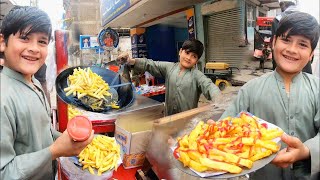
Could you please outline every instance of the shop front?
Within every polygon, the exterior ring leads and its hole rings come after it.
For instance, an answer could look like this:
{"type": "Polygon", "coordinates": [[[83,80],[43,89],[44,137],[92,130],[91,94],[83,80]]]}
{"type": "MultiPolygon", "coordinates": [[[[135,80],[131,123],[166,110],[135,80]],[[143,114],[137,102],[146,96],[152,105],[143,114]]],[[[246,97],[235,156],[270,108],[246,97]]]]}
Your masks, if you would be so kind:
{"type": "Polygon", "coordinates": [[[223,62],[235,67],[241,67],[245,59],[252,57],[254,46],[254,28],[256,28],[256,16],[267,16],[267,12],[272,9],[278,8],[278,0],[263,1],[247,0],[249,1],[241,0],[233,0],[231,1],[217,1],[210,4],[204,4],[201,8],[201,12],[204,17],[204,32],[206,39],[206,62],[223,62]]]}
{"type": "MultiPolygon", "coordinates": [[[[183,42],[187,39],[193,38],[197,38],[197,31],[194,5],[203,1],[194,1],[190,0],[182,2],[183,1],[172,1],[168,2],[164,1],[156,1],[151,0],[147,1],[135,1],[130,4],[129,8],[117,16],[113,19],[108,21],[104,20],[105,13],[103,10],[108,11],[104,8],[101,9],[102,19],[102,23],[106,27],[116,28],[119,27],[124,27],[131,28],[130,32],[131,38],[131,53],[133,58],[141,58],[143,57],[159,61],[178,62],[178,54],[183,42]]],[[[150,74],[133,74],[133,80],[137,88],[138,93],[164,103],[164,79],[151,77],[150,74]]],[[[125,4],[123,7],[127,7],[125,4]]]]}
{"type": "MultiPolygon", "coordinates": [[[[133,179],[136,173],[137,169],[140,169],[144,161],[148,143],[151,137],[150,135],[154,120],[163,117],[164,107],[163,103],[159,102],[164,100],[159,98],[160,96],[164,97],[165,88],[161,83],[157,84],[151,81],[153,85],[161,87],[158,91],[148,92],[144,94],[135,93],[132,102],[128,106],[108,112],[95,112],[93,109],[89,110],[82,107],[78,107],[77,103],[66,104],[66,101],[59,97],[57,104],[57,118],[59,123],[58,127],[61,132],[67,128],[68,120],[77,115],[85,116],[91,121],[93,130],[97,133],[115,137],[117,143],[121,145],[122,164],[116,172],[111,171],[112,177],[120,179],[133,179]],[[156,97],[155,100],[148,97],[156,97]],[[136,143],[141,141],[145,143],[136,143]]],[[[133,57],[163,57],[160,60],[168,59],[172,61],[177,61],[177,55],[176,40],[183,41],[173,35],[177,34],[181,37],[180,32],[184,33],[183,39],[188,39],[188,32],[187,28],[176,29],[172,27],[159,25],[142,26],[138,28],[132,28],[133,26],[121,26],[124,28],[131,28],[131,47],[133,57]],[[168,49],[171,48],[172,54],[164,58],[156,49],[168,49]],[[162,47],[155,43],[156,40],[148,37],[162,37],[166,42],[162,43],[162,47]],[[172,46],[165,46],[171,43],[172,46]],[[173,37],[171,40],[167,37],[173,37]],[[163,32],[164,28],[167,31],[163,32]],[[148,44],[150,42],[154,43],[148,44]]],[[[111,33],[123,28],[109,26],[110,22],[124,14],[131,8],[140,2],[134,1],[119,0],[121,1],[101,1],[101,23],[103,27],[100,32],[96,32],[97,36],[91,35],[80,35],[79,46],[82,52],[91,49],[97,49],[105,52],[112,51],[121,41],[115,41],[117,34],[111,33]],[[93,45],[96,36],[97,37],[96,44],[97,46],[93,45]],[[112,39],[112,42],[107,41],[107,38],[112,39]]],[[[57,65],[58,74],[65,71],[66,67],[73,66],[69,64],[68,45],[70,40],[68,31],[58,31],[55,33],[56,43],[57,65]]],[[[70,166],[74,167],[72,163],[66,162],[66,159],[61,159],[59,173],[59,177],[63,179],[72,179],[76,177],[93,177],[88,174],[84,175],[80,175],[84,171],[79,171],[80,174],[76,173],[70,166]]],[[[108,64],[102,67],[120,73],[121,67],[117,69],[111,69],[108,64]]],[[[121,92],[116,88],[119,96],[130,93],[129,90],[127,93],[121,92]]],[[[170,51],[163,51],[163,55],[167,53],[170,51]]],[[[184,18],[186,25],[188,20],[184,18]]]]}
{"type": "MultiPolygon", "coordinates": [[[[202,70],[205,62],[224,62],[234,66],[239,66],[246,52],[250,50],[249,41],[249,27],[254,27],[254,16],[258,12],[254,3],[241,0],[227,1],[180,1],[168,2],[152,0],[144,1],[131,1],[127,0],[113,1],[101,1],[100,7],[102,31],[108,29],[130,28],[131,52],[132,57],[137,58],[148,58],[161,61],[178,62],[178,53],[184,40],[195,38],[205,43],[205,51],[204,58],[199,60],[198,68],[202,70]]],[[[161,167],[162,164],[155,161],[153,152],[149,152],[154,144],[157,140],[157,131],[152,131],[159,126],[155,126],[154,121],[160,122],[170,126],[166,131],[171,128],[177,131],[174,127],[174,118],[178,121],[179,126],[183,126],[187,124],[187,120],[200,112],[209,111],[208,107],[183,112],[176,115],[167,117],[159,120],[163,115],[164,105],[158,101],[164,101],[165,88],[163,85],[164,81],[160,79],[152,79],[146,78],[147,74],[133,76],[132,79],[137,87],[137,91],[134,102],[130,107],[111,113],[101,113],[85,111],[81,111],[82,115],[86,116],[92,121],[95,132],[104,134],[113,135],[122,148],[122,157],[123,163],[117,171],[113,173],[113,178],[121,178],[125,174],[130,174],[127,179],[132,179],[135,175],[140,177],[147,176],[143,173],[153,172],[158,178],[163,178],[168,177],[168,172],[161,167]],[[147,90],[153,86],[163,88],[153,91],[147,90]],[[146,97],[150,97],[157,100],[155,101],[146,97]],[[180,123],[181,118],[184,123],[180,123]],[[140,142],[144,141],[143,146],[140,142]],[[143,129],[139,128],[147,126],[143,129]],[[143,171],[139,171],[142,167],[143,171]]],[[[58,109],[58,115],[59,119],[67,119],[63,111],[67,107],[63,105],[62,109],[58,109]]],[[[59,121],[60,131],[66,127],[67,122],[59,121]]],[[[217,117],[222,113],[219,111],[217,117]]]]}

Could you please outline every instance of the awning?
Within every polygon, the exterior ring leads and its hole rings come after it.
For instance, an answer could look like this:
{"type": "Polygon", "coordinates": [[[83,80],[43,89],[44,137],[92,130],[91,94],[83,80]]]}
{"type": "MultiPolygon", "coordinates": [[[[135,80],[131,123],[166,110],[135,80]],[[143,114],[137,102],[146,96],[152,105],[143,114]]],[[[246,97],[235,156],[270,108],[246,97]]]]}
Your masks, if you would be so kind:
{"type": "MultiPolygon", "coordinates": [[[[125,27],[129,28],[136,27],[146,27],[163,22],[170,21],[175,18],[182,19],[181,17],[186,15],[182,12],[195,4],[206,2],[206,0],[139,0],[133,0],[134,4],[130,8],[104,26],[109,27],[116,28],[125,27]]],[[[257,6],[264,7],[268,10],[279,8],[279,4],[278,0],[250,0],[254,2],[257,6]]]]}
{"type": "Polygon", "coordinates": [[[201,3],[207,0],[140,0],[123,13],[114,19],[110,22],[105,25],[112,28],[127,27],[146,27],[151,25],[146,25],[152,21],[156,21],[169,15],[178,13],[185,10],[195,4],[201,3]]]}

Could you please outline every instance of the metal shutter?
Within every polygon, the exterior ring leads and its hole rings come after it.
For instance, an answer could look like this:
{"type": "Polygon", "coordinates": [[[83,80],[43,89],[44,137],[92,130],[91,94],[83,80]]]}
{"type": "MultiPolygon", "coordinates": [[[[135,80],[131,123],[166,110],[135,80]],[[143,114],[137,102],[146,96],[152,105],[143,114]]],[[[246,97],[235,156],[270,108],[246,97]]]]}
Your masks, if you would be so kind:
{"type": "Polygon", "coordinates": [[[248,47],[244,40],[245,32],[244,34],[245,27],[244,20],[241,15],[241,8],[235,8],[213,14],[206,18],[207,29],[206,60],[208,62],[212,62],[212,61],[229,63],[231,67],[232,66],[239,67],[244,56],[248,49],[248,47]]]}

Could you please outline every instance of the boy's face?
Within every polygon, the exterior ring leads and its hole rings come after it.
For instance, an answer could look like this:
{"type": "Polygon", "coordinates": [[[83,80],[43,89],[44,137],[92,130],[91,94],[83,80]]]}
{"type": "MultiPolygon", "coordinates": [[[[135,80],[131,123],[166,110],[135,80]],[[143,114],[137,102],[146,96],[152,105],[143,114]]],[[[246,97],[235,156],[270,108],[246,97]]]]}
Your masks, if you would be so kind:
{"type": "Polygon", "coordinates": [[[198,58],[197,54],[193,53],[194,52],[189,52],[185,50],[180,49],[179,53],[180,59],[180,64],[183,68],[188,69],[189,69],[193,68],[196,63],[197,63],[198,59],[198,58]]]}
{"type": "Polygon", "coordinates": [[[36,73],[39,69],[44,63],[47,56],[49,39],[47,34],[43,33],[32,33],[26,36],[17,32],[15,35],[11,34],[8,39],[8,43],[6,45],[3,38],[0,38],[0,51],[3,51],[5,56],[5,66],[9,67],[10,69],[14,70],[23,74],[27,80],[31,81],[31,76],[36,73]]]}
{"type": "Polygon", "coordinates": [[[286,39],[286,34],[283,36],[279,36],[281,37],[274,38],[273,44],[275,61],[276,61],[277,65],[277,70],[282,72],[286,74],[296,74],[302,71],[302,70],[305,66],[311,59],[313,55],[313,52],[311,46],[311,41],[303,36],[299,35],[293,35],[287,38],[286,39]]]}

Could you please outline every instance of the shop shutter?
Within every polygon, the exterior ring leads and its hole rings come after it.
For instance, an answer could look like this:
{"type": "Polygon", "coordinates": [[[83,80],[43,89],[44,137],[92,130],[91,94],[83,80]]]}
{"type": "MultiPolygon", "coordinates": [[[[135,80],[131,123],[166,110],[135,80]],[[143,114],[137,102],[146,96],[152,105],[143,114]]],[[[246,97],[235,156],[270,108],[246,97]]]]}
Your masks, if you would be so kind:
{"type": "Polygon", "coordinates": [[[248,51],[248,46],[245,41],[244,24],[244,19],[241,18],[241,9],[239,8],[232,9],[216,13],[211,15],[206,18],[207,29],[206,30],[207,39],[206,48],[206,61],[209,62],[215,61],[216,62],[224,62],[229,63],[230,66],[236,67],[240,66],[243,58],[249,58],[246,54],[248,51]]]}

